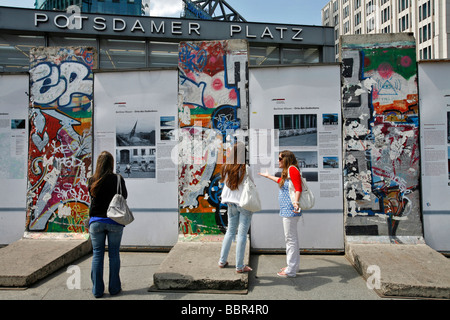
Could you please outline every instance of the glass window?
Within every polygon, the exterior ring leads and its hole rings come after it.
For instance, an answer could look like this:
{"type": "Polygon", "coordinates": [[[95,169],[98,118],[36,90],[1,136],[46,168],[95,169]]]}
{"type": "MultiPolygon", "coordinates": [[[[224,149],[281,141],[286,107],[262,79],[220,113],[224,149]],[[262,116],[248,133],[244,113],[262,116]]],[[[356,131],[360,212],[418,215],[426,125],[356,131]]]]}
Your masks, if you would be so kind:
{"type": "Polygon", "coordinates": [[[102,39],[100,43],[100,64],[99,62],[100,69],[118,69],[141,68],[146,68],[146,46],[145,41],[124,40],[110,39],[102,39]]]}
{"type": "Polygon", "coordinates": [[[256,66],[267,65],[280,65],[280,51],[278,47],[274,46],[264,47],[260,47],[250,46],[249,55],[250,65],[256,66]]]}
{"type": "Polygon", "coordinates": [[[361,12],[357,12],[359,13],[355,14],[355,26],[359,25],[361,22],[361,12]]]}
{"type": "Polygon", "coordinates": [[[320,54],[318,48],[282,48],[282,55],[283,59],[282,64],[293,64],[314,63],[320,63],[320,54]]]}
{"type": "Polygon", "coordinates": [[[65,37],[53,37],[53,36],[49,38],[49,46],[57,46],[66,47],[70,46],[72,47],[81,46],[86,46],[93,47],[97,48],[97,43],[95,38],[87,38],[65,37]]]}
{"type": "Polygon", "coordinates": [[[178,64],[178,43],[151,42],[149,44],[149,55],[148,59],[149,63],[148,62],[149,67],[155,68],[168,67],[176,67],[178,64]]]}
{"type": "Polygon", "coordinates": [[[45,45],[45,40],[43,36],[14,35],[0,33],[0,72],[15,72],[28,71],[30,62],[29,51],[34,47],[40,47],[45,45]]]}
{"type": "Polygon", "coordinates": [[[293,125],[293,118],[292,120],[293,115],[284,115],[284,129],[288,129],[289,130],[294,128],[293,125]]]}

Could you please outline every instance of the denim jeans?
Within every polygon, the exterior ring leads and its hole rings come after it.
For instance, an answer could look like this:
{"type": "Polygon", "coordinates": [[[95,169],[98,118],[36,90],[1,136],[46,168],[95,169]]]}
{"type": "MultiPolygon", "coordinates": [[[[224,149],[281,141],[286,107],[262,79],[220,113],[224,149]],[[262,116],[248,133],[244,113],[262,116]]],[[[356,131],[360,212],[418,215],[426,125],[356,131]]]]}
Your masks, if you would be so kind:
{"type": "Polygon", "coordinates": [[[120,268],[120,260],[119,251],[124,226],[105,223],[96,221],[91,223],[89,229],[90,236],[93,248],[93,254],[91,275],[91,279],[93,283],[93,287],[92,292],[95,297],[102,297],[105,288],[103,278],[104,257],[105,251],[105,245],[106,237],[108,240],[109,272],[109,283],[108,290],[111,295],[118,294],[121,290],[121,283],[119,274],[120,268]]]}
{"type": "Polygon", "coordinates": [[[236,254],[236,269],[240,270],[244,268],[244,258],[246,242],[247,238],[247,234],[250,227],[252,215],[253,213],[249,211],[244,209],[233,203],[228,203],[228,208],[227,212],[228,216],[228,226],[222,245],[221,253],[219,263],[224,264],[226,263],[230,248],[233,240],[237,233],[236,254]]]}

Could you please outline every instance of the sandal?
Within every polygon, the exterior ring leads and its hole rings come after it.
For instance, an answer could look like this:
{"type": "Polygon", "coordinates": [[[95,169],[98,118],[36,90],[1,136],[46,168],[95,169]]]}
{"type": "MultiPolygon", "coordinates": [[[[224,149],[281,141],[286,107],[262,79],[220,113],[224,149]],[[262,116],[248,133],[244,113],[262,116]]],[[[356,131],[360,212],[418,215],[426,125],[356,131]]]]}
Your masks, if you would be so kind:
{"type": "Polygon", "coordinates": [[[252,268],[248,267],[250,266],[245,266],[241,269],[236,269],[236,272],[239,273],[243,273],[252,271],[252,268]]]}
{"type": "Polygon", "coordinates": [[[223,263],[219,262],[219,264],[218,262],[219,268],[226,268],[224,267],[228,266],[228,262],[223,263]]]}
{"type": "Polygon", "coordinates": [[[290,275],[285,273],[284,270],[282,271],[277,273],[278,276],[286,278],[293,278],[297,276],[295,275],[290,275]]]}
{"type": "MultiPolygon", "coordinates": [[[[283,267],[285,268],[281,268],[280,271],[283,272],[289,267],[283,267]]],[[[301,270],[297,271],[300,272],[300,271],[301,270]]]]}

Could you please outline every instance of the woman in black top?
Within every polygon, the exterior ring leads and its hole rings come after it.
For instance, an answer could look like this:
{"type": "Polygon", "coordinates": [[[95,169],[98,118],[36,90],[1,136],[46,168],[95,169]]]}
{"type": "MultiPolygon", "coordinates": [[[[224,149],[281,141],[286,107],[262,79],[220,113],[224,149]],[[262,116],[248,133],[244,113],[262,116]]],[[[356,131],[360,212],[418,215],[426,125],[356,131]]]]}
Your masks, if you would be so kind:
{"type": "MultiPolygon", "coordinates": [[[[103,296],[104,291],[103,272],[105,245],[106,238],[108,238],[109,276],[109,293],[112,295],[118,294],[121,290],[121,283],[119,274],[120,268],[120,259],[119,252],[123,230],[123,226],[109,218],[106,214],[109,204],[117,191],[117,176],[113,173],[114,163],[114,158],[109,152],[103,151],[98,158],[94,175],[89,179],[88,184],[89,191],[91,198],[90,210],[89,231],[93,249],[93,254],[91,276],[93,287],[92,292],[96,298],[103,296]]],[[[122,191],[122,195],[127,199],[127,191],[124,179],[120,177],[122,191]]]]}

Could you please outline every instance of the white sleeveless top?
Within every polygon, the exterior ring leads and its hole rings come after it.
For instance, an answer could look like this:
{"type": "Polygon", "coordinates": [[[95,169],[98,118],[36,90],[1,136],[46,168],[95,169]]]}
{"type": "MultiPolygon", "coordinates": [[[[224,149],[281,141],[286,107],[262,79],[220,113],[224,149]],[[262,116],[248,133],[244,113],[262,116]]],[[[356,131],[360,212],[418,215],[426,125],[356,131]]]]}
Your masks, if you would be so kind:
{"type": "MultiPolygon", "coordinates": [[[[231,190],[226,184],[226,177],[225,177],[223,189],[222,188],[221,201],[223,203],[234,203],[239,204],[242,192],[243,184],[244,179],[236,190],[231,190]]],[[[246,167],[247,171],[250,178],[253,181],[252,171],[249,166],[246,167]]]]}

